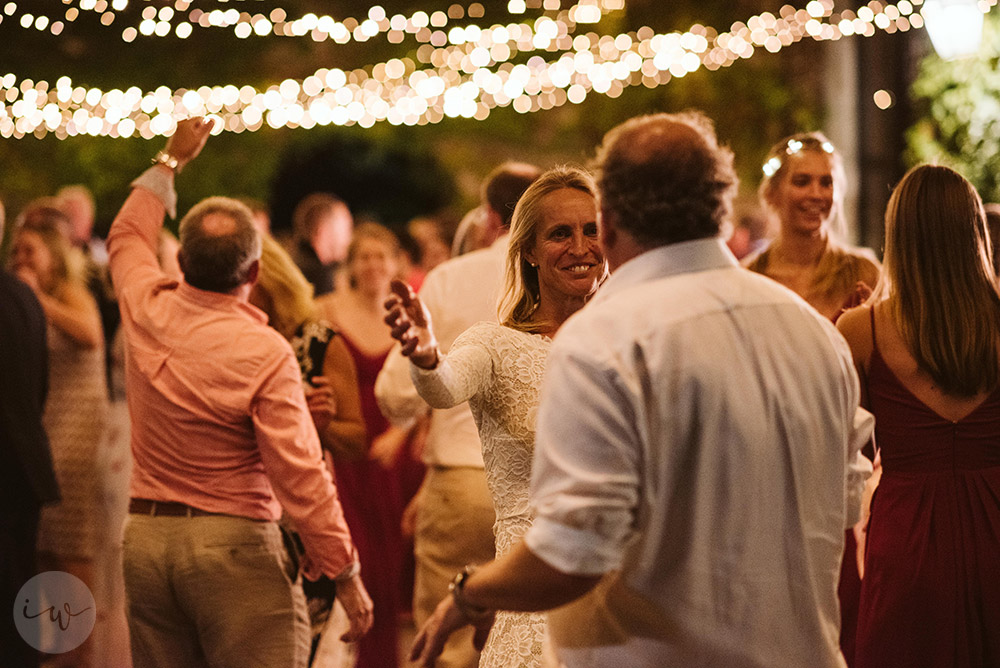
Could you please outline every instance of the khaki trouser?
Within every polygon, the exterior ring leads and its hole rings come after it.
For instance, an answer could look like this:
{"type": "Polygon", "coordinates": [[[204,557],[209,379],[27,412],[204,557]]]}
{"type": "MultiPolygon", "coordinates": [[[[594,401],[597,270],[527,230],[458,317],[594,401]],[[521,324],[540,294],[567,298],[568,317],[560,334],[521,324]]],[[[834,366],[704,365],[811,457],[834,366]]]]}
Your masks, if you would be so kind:
{"type": "MultiPolygon", "coordinates": [[[[424,624],[440,601],[448,594],[448,584],[466,564],[487,562],[494,558],[495,546],[492,528],[495,518],[492,501],[482,469],[465,467],[457,468],[429,467],[420,494],[415,535],[416,571],[414,597],[414,617],[418,629],[424,624]]],[[[467,627],[451,636],[436,664],[437,668],[476,668],[480,657],[472,645],[473,628],[467,627]]]]}
{"type": "Polygon", "coordinates": [[[134,668],[247,668],[304,668],[309,657],[309,630],[305,600],[297,573],[297,567],[286,552],[278,524],[226,516],[192,517],[154,517],[132,514],[126,521],[123,550],[125,585],[134,668]]]}

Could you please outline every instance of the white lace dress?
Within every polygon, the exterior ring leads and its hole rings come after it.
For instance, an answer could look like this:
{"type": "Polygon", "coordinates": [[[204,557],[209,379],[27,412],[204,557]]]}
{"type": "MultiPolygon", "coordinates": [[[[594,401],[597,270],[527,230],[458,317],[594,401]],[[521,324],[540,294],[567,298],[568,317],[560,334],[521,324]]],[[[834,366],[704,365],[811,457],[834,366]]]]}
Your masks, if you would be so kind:
{"type": "MultiPolygon", "coordinates": [[[[497,557],[504,555],[519,541],[532,523],[529,489],[539,392],[551,341],[546,337],[525,333],[492,323],[480,322],[459,336],[434,371],[426,371],[411,365],[413,379],[421,396],[434,408],[447,408],[468,401],[479,430],[487,479],[496,512],[495,535],[497,557]]],[[[545,615],[538,614],[500,612],[479,663],[480,668],[536,668],[543,665],[543,641],[545,637],[545,615]]]]}

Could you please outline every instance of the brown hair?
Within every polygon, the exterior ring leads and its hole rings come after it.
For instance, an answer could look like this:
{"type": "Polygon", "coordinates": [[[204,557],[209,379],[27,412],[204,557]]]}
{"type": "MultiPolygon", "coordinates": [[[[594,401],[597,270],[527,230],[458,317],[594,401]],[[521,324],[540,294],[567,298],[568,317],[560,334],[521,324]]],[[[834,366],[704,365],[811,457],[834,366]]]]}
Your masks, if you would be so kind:
{"type": "Polygon", "coordinates": [[[538,167],[527,163],[515,162],[508,162],[502,164],[493,170],[487,177],[484,183],[482,197],[483,201],[494,211],[499,215],[503,226],[508,227],[511,223],[514,210],[519,199],[527,189],[542,173],[538,167]]]}
{"type": "Polygon", "coordinates": [[[971,396],[994,388],[1000,379],[1000,295],[991,263],[990,243],[982,202],[974,187],[957,172],[943,166],[921,165],[910,170],[894,189],[887,207],[884,271],[875,292],[876,298],[888,301],[892,315],[910,351],[920,366],[945,393],[957,396],[971,396]]]}
{"type": "Polygon", "coordinates": [[[292,221],[293,237],[298,240],[311,240],[319,223],[328,212],[341,206],[346,207],[346,203],[341,199],[329,193],[321,192],[308,195],[297,204],[293,212],[292,221]]]}
{"type": "Polygon", "coordinates": [[[251,211],[245,205],[234,199],[223,197],[212,197],[199,202],[184,216],[179,225],[180,254],[185,280],[194,287],[213,292],[227,292],[239,286],[247,280],[251,264],[261,256],[260,236],[253,223],[251,211]],[[204,231],[203,220],[211,214],[223,214],[233,221],[233,231],[223,234],[210,234],[204,231]]]}
{"type": "Polygon", "coordinates": [[[716,236],[729,216],[737,182],[731,150],[719,145],[711,121],[700,112],[690,111],[677,114],[657,114],[633,118],[611,130],[605,136],[596,158],[597,178],[603,211],[613,215],[616,225],[629,233],[641,246],[652,247],[716,236]]]}

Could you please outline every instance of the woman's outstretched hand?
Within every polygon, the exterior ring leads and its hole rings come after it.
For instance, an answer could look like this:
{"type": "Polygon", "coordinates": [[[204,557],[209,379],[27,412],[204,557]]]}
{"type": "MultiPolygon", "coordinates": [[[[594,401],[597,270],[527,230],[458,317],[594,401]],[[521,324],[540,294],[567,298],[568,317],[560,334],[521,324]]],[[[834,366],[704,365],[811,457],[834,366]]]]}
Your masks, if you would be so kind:
{"type": "Polygon", "coordinates": [[[414,291],[404,282],[395,278],[391,284],[391,294],[384,304],[387,312],[384,320],[391,329],[391,335],[400,342],[402,354],[410,359],[413,364],[424,369],[432,369],[437,366],[439,359],[438,344],[433,333],[430,314],[414,291]]]}

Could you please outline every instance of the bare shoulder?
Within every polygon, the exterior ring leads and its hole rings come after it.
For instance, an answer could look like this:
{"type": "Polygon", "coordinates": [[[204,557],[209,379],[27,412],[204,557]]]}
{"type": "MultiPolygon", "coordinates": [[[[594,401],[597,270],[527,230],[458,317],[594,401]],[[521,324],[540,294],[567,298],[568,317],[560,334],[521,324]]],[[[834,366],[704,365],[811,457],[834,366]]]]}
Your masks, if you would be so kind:
{"type": "Polygon", "coordinates": [[[836,325],[837,329],[849,344],[856,365],[866,368],[872,351],[871,315],[872,305],[865,304],[846,311],[838,319],[836,325]]]}

